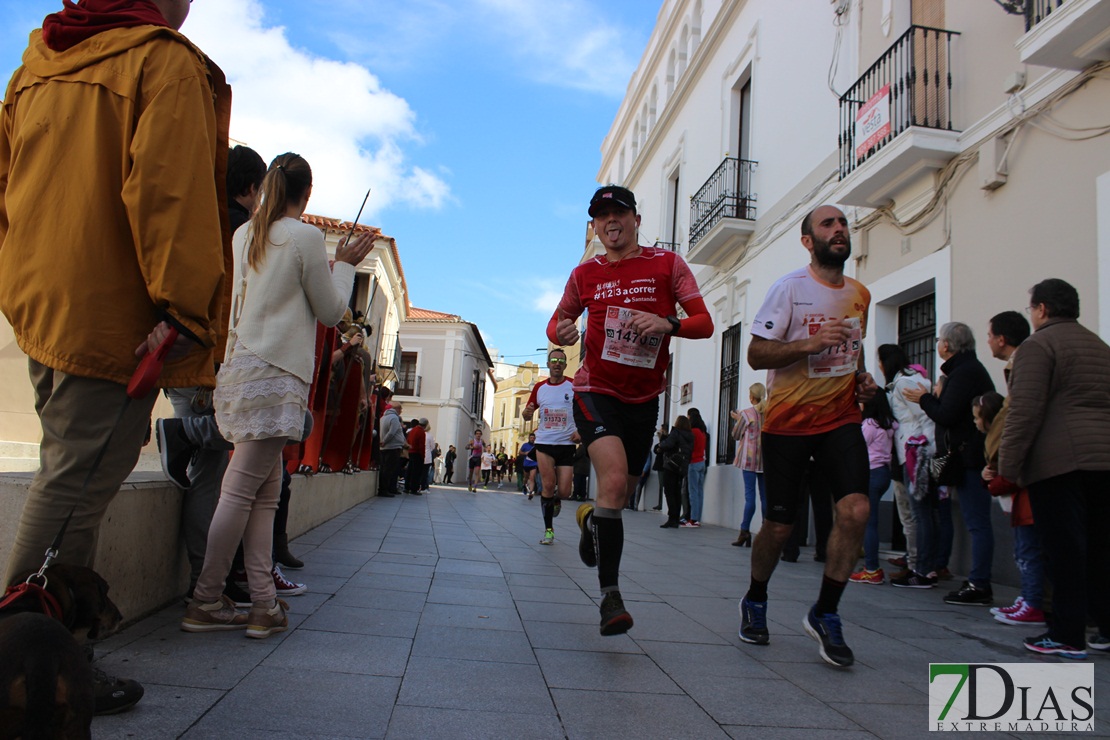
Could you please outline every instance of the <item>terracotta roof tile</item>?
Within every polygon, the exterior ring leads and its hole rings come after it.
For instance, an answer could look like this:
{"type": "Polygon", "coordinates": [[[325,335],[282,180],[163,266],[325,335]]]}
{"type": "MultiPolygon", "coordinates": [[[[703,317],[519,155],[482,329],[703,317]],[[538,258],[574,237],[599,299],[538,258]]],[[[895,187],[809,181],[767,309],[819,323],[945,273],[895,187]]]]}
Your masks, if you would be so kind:
{"type": "MultiPolygon", "coordinates": [[[[380,228],[368,226],[361,224],[355,224],[355,233],[367,233],[374,234],[376,239],[382,239],[389,242],[401,282],[407,311],[411,311],[406,279],[395,239],[383,234],[380,228]]],[[[302,222],[323,229],[327,232],[333,232],[345,234],[351,230],[352,222],[306,213],[301,216],[302,222]]]]}
{"type": "Polygon", "coordinates": [[[408,320],[419,321],[438,321],[461,322],[460,316],[423,308],[411,307],[408,313],[408,320]]]}

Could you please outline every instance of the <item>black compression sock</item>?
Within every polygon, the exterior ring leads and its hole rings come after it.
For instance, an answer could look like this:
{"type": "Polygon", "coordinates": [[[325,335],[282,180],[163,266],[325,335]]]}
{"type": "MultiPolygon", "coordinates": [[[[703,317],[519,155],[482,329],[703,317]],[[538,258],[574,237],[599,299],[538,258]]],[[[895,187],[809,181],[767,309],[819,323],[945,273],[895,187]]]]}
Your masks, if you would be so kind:
{"type": "Polygon", "coordinates": [[[618,589],[620,561],[622,556],[624,535],[621,509],[605,509],[595,508],[590,518],[593,527],[598,556],[598,578],[602,593],[618,589]]]}
{"type": "Polygon", "coordinates": [[[768,581],[758,581],[753,577],[750,581],[749,590],[745,597],[748,601],[755,602],[766,602],[768,599],[768,581]]]}
{"type": "Polygon", "coordinates": [[[818,599],[815,608],[817,616],[822,616],[826,614],[833,614],[837,613],[839,601],[848,582],[837,581],[830,578],[827,575],[823,577],[818,599]]]}

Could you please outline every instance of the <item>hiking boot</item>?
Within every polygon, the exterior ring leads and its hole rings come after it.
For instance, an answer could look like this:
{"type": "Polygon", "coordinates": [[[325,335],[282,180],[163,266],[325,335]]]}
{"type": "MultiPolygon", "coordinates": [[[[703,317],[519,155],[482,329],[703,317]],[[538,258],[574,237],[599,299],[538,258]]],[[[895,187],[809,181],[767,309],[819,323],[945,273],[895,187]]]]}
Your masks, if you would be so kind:
{"type": "Polygon", "coordinates": [[[851,583],[859,583],[875,585],[883,585],[885,578],[884,570],[880,568],[873,571],[864,569],[852,574],[849,579],[851,583]]]}
{"type": "Polygon", "coordinates": [[[1013,612],[996,614],[994,618],[1001,623],[1017,625],[1030,625],[1041,626],[1045,625],[1045,614],[1041,609],[1035,608],[1025,601],[1019,609],[1013,612]]]}
{"type": "Polygon", "coordinates": [[[924,589],[933,588],[936,582],[934,578],[911,571],[907,576],[899,578],[892,578],[891,585],[895,587],[906,588],[924,589]]]}
{"type": "Polygon", "coordinates": [[[247,615],[237,610],[230,598],[221,594],[220,600],[210,603],[203,603],[194,598],[188,606],[180,624],[181,630],[194,633],[214,631],[236,630],[244,628],[247,623],[247,615]]]}
{"type": "Polygon", "coordinates": [[[252,606],[246,621],[246,636],[259,639],[267,637],[276,632],[286,631],[288,625],[287,612],[288,607],[287,603],[280,599],[276,599],[272,607],[263,602],[255,602],[252,606]]]}
{"type": "Polygon", "coordinates": [[[1024,602],[1023,597],[1019,595],[1012,605],[1001,607],[993,607],[989,610],[992,615],[1007,614],[1011,614],[1019,610],[1024,602]]]}
{"type": "Polygon", "coordinates": [[[1042,654],[1055,655],[1068,659],[1079,660],[1086,659],[1087,655],[1085,650],[1058,642],[1049,637],[1048,632],[1040,636],[1024,638],[1023,644],[1028,650],[1042,654]]]}
{"type": "Polygon", "coordinates": [[[552,529],[547,529],[542,540],[541,538],[540,544],[547,545],[553,545],[554,541],[554,535],[552,529]]]}
{"type": "Polygon", "coordinates": [[[123,679],[112,676],[93,666],[94,714],[99,716],[115,714],[128,710],[138,703],[144,694],[144,689],[138,682],[130,679],[123,679]]]}
{"type": "Polygon", "coordinates": [[[741,619],[741,624],[738,635],[742,641],[750,644],[765,645],[769,644],[769,632],[766,619],[767,607],[767,601],[759,602],[749,601],[745,596],[739,603],[739,611],[741,619]]]}
{"type": "Polygon", "coordinates": [[[166,477],[179,488],[187,490],[192,486],[187,474],[188,466],[195,450],[185,435],[183,422],[179,419],[173,418],[162,418],[156,420],[155,425],[157,447],[159,451],[162,469],[166,477]]]}
{"type": "Polygon", "coordinates": [[[843,639],[841,619],[838,614],[833,613],[817,616],[815,605],[809,611],[803,622],[803,626],[808,634],[818,642],[820,656],[829,664],[838,667],[850,667],[854,662],[854,655],[843,639]]]}
{"type": "Polygon", "coordinates": [[[630,614],[626,611],[620,592],[612,591],[605,594],[599,608],[601,617],[600,624],[600,634],[604,637],[626,633],[633,625],[633,620],[630,614]]]}
{"type": "Polygon", "coordinates": [[[597,567],[597,554],[590,520],[594,507],[589,504],[583,504],[577,509],[576,520],[581,532],[579,547],[580,560],[588,567],[597,567]]]}
{"type": "Polygon", "coordinates": [[[289,569],[297,570],[303,568],[304,562],[292,555],[288,548],[288,534],[280,534],[273,537],[273,563],[282,565],[289,569]]]}
{"type": "Polygon", "coordinates": [[[963,585],[958,589],[949,593],[944,599],[945,603],[957,605],[991,606],[993,602],[993,596],[990,588],[982,588],[975,586],[966,580],[963,585]]]}
{"type": "Polygon", "coordinates": [[[277,595],[282,596],[294,596],[304,594],[307,590],[307,586],[303,584],[293,582],[285,577],[279,565],[275,563],[272,570],[272,575],[277,595]]]}

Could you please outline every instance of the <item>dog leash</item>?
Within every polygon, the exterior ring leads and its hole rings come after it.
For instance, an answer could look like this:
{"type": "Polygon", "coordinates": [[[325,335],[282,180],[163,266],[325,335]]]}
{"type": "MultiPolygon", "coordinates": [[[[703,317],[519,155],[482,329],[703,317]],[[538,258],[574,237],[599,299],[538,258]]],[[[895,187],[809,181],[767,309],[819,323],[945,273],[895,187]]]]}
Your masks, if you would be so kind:
{"type": "MultiPolygon", "coordinates": [[[[93,462],[82,486],[80,497],[84,498],[88,487],[99,467],[114,435],[132,400],[146,397],[153,388],[162,370],[167,355],[179,335],[177,329],[171,326],[164,341],[152,352],[148,352],[142,359],[127,386],[127,394],[109,434],[93,462]]],[[[43,613],[61,620],[61,608],[54,596],[45,590],[48,583],[46,571],[58,555],[65,532],[76,509],[74,504],[46,552],[43,564],[37,572],[28,576],[24,583],[8,587],[0,604],[0,612],[28,595],[39,600],[43,613]]]]}

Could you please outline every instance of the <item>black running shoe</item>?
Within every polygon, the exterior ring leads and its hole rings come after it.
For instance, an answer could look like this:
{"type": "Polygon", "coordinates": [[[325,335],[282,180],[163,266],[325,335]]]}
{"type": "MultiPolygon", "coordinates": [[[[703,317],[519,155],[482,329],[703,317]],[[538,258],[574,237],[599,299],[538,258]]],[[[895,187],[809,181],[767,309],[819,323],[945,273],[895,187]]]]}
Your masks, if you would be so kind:
{"type": "Polygon", "coordinates": [[[140,701],[144,694],[144,689],[138,682],[130,679],[122,679],[108,674],[94,666],[93,671],[94,711],[95,715],[100,716],[114,714],[129,710],[140,701]]]}
{"type": "Polygon", "coordinates": [[[818,642],[820,656],[829,664],[838,667],[850,667],[854,662],[854,655],[843,639],[841,620],[838,614],[832,613],[817,617],[815,610],[812,606],[803,622],[806,632],[818,642]]]}
{"type": "Polygon", "coordinates": [[[577,509],[576,520],[581,532],[579,551],[580,558],[587,567],[597,567],[597,556],[594,544],[594,539],[589,520],[595,507],[589,504],[583,504],[577,509]]]}
{"type": "Polygon", "coordinates": [[[601,617],[600,624],[600,634],[604,637],[626,633],[633,625],[633,619],[625,608],[620,592],[613,591],[605,594],[599,608],[601,617]]]}
{"type": "Polygon", "coordinates": [[[769,632],[766,619],[767,607],[767,601],[759,602],[750,601],[745,597],[739,602],[739,609],[741,620],[741,625],[738,635],[741,640],[750,644],[765,645],[769,643],[769,632]]]}
{"type": "Polygon", "coordinates": [[[980,606],[993,606],[993,595],[990,587],[982,588],[971,584],[970,581],[965,581],[959,589],[951,592],[944,598],[944,602],[948,604],[980,606]]]}

